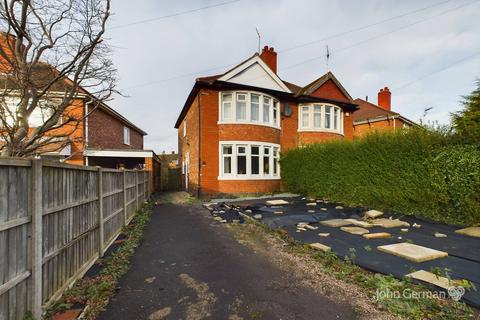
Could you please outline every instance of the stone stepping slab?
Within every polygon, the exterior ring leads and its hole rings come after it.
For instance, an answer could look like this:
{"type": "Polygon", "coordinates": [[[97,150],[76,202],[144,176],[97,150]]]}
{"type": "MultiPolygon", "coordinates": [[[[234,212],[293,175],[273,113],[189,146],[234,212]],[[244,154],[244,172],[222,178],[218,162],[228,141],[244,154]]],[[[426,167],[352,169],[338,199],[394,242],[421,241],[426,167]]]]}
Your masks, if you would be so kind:
{"type": "Polygon", "coordinates": [[[443,258],[448,256],[447,252],[440,251],[433,249],[413,244],[405,242],[401,243],[379,246],[377,248],[379,251],[390,254],[415,262],[423,262],[443,258]]]}

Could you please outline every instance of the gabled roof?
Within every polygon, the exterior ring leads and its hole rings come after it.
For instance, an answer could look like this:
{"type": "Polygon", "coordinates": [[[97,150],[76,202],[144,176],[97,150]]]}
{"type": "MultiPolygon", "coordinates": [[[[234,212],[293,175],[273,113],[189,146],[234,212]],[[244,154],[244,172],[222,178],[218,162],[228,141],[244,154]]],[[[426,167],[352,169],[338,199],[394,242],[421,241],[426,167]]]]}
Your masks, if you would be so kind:
{"type": "Polygon", "coordinates": [[[285,84],[268,66],[260,57],[258,53],[255,54],[238,65],[226,72],[219,78],[216,80],[261,87],[263,88],[286,92],[291,93],[290,89],[285,84]]]}
{"type": "Polygon", "coordinates": [[[359,122],[368,121],[375,121],[384,120],[388,118],[400,118],[404,121],[412,124],[416,124],[414,122],[402,116],[398,113],[390,110],[387,110],[379,106],[369,102],[358,98],[353,101],[358,105],[359,109],[352,114],[353,118],[354,124],[359,122]]]}
{"type": "MultiPolygon", "coordinates": [[[[50,83],[53,80],[58,76],[59,71],[57,70],[49,64],[44,62],[39,62],[32,66],[32,76],[30,80],[35,87],[39,90],[45,89],[50,83]]],[[[99,101],[98,108],[101,109],[107,113],[144,136],[148,134],[147,133],[102,101],[99,101]]],[[[64,94],[64,92],[72,88],[71,80],[66,75],[51,85],[48,92],[55,93],[64,94]]],[[[0,86],[2,89],[6,89],[14,91],[21,88],[17,81],[8,73],[0,73],[0,86]]],[[[79,85],[78,92],[79,96],[87,97],[93,101],[98,101],[96,97],[83,87],[79,85]]]]}
{"type": "Polygon", "coordinates": [[[343,86],[333,74],[332,72],[328,71],[326,74],[315,80],[301,89],[296,95],[298,96],[303,95],[309,96],[327,82],[327,81],[332,80],[342,93],[347,97],[349,101],[353,102],[353,99],[343,86]]]}
{"type": "Polygon", "coordinates": [[[186,100],[178,118],[175,124],[175,128],[179,127],[189,108],[199,91],[204,88],[212,88],[215,90],[260,90],[270,94],[276,95],[280,98],[300,102],[320,102],[337,104],[348,111],[352,111],[356,110],[356,105],[352,98],[346,90],[337,79],[331,71],[304,87],[282,80],[277,74],[273,72],[261,58],[257,52],[248,58],[224,73],[215,75],[196,78],[195,83],[186,100]],[[332,85],[336,87],[337,96],[315,92],[317,90],[328,83],[330,90],[332,85]],[[257,82],[251,80],[257,80],[261,74],[264,81],[271,80],[270,85],[274,82],[276,86],[267,86],[268,82],[257,82]],[[251,74],[257,77],[243,77],[254,65],[257,69],[251,74]]]}

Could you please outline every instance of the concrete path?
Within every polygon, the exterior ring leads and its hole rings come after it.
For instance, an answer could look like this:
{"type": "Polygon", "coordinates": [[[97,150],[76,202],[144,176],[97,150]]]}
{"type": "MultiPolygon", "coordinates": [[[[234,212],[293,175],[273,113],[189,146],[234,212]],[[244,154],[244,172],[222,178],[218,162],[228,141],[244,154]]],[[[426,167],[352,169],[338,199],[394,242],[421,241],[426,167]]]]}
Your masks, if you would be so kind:
{"type": "Polygon", "coordinates": [[[99,319],[232,319],[355,319],[355,313],[351,306],[335,303],[307,288],[296,285],[292,279],[292,275],[279,269],[264,257],[256,253],[251,249],[238,243],[225,225],[215,222],[206,210],[197,205],[185,205],[163,204],[154,208],[151,221],[145,232],[144,239],[133,258],[130,270],[120,281],[120,289],[110,302],[106,311],[101,314],[99,319]]]}

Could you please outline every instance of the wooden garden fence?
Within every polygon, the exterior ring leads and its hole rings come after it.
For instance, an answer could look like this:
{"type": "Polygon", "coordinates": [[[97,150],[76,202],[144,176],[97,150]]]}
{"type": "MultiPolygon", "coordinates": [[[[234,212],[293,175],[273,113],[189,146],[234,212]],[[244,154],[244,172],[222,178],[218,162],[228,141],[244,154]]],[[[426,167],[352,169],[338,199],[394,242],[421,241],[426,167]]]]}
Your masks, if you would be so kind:
{"type": "Polygon", "coordinates": [[[128,224],[148,196],[148,172],[138,170],[122,170],[77,166],[37,159],[18,159],[0,158],[0,319],[22,319],[26,312],[30,310],[37,319],[41,318],[42,310],[52,302],[59,298],[63,292],[85,273],[115,240],[124,225],[128,224]]]}

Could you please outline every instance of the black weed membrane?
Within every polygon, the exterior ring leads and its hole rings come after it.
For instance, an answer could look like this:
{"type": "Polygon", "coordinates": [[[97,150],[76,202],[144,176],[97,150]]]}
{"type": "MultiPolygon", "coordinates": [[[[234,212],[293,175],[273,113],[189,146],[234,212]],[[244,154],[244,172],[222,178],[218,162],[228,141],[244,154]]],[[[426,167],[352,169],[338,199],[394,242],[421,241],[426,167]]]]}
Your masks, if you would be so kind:
{"type": "MultiPolygon", "coordinates": [[[[400,279],[415,271],[423,270],[446,276],[454,280],[468,280],[473,286],[463,294],[462,300],[475,307],[480,308],[480,239],[456,233],[461,227],[442,224],[424,220],[409,216],[402,216],[393,212],[385,212],[381,218],[390,219],[398,219],[408,223],[411,227],[399,227],[387,228],[379,226],[368,227],[368,233],[388,232],[392,235],[388,238],[370,239],[343,231],[338,227],[323,226],[320,222],[333,219],[352,219],[363,221],[366,208],[358,208],[344,207],[338,204],[320,200],[296,197],[281,199],[287,202],[281,205],[274,204],[270,205],[268,199],[243,201],[233,203],[222,203],[211,206],[211,212],[228,221],[237,219],[241,219],[240,213],[247,215],[263,223],[273,229],[285,229],[292,238],[307,244],[317,242],[329,246],[338,257],[347,259],[367,270],[393,276],[400,279]],[[395,255],[382,252],[376,248],[379,246],[406,242],[449,253],[447,257],[423,262],[414,262],[395,255]],[[308,228],[300,227],[308,223],[308,228]]],[[[441,288],[421,282],[437,291],[441,288]]]]}
{"type": "Polygon", "coordinates": [[[211,204],[205,204],[204,207],[209,210],[216,220],[220,222],[229,223],[235,222],[242,223],[244,222],[244,217],[240,214],[241,210],[239,207],[231,204],[230,205],[223,202],[219,203],[211,204]]]}

